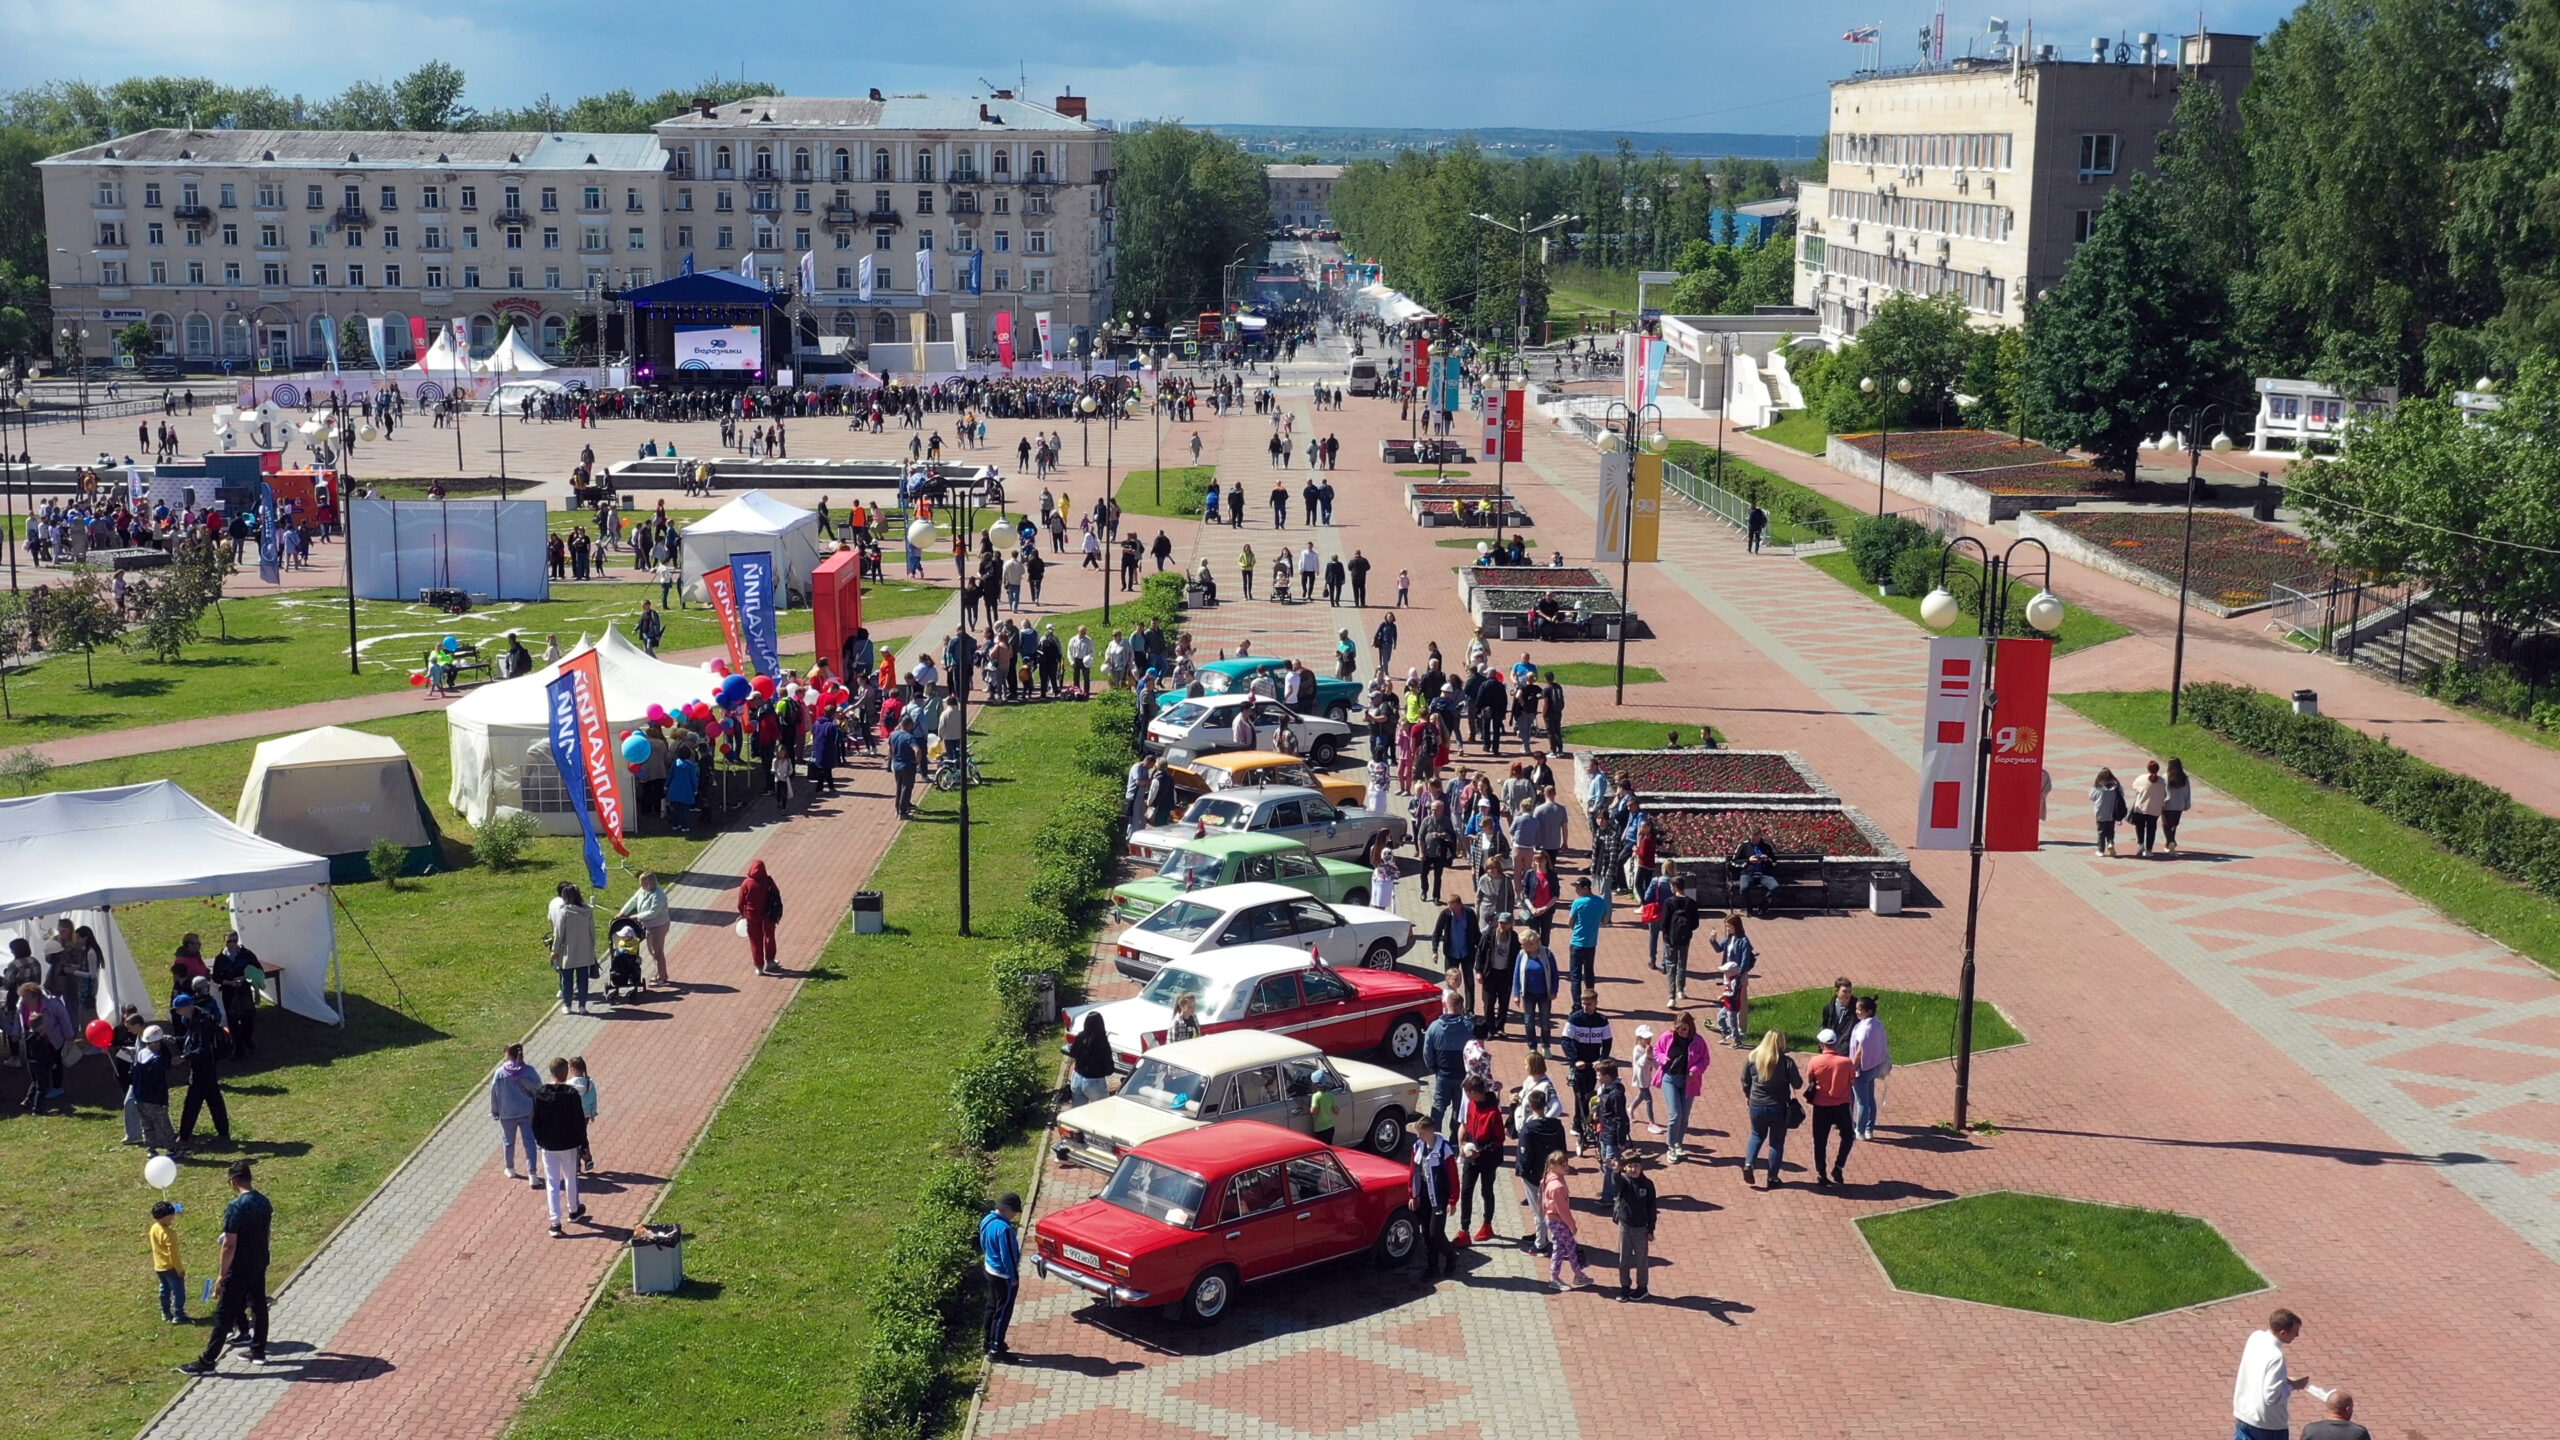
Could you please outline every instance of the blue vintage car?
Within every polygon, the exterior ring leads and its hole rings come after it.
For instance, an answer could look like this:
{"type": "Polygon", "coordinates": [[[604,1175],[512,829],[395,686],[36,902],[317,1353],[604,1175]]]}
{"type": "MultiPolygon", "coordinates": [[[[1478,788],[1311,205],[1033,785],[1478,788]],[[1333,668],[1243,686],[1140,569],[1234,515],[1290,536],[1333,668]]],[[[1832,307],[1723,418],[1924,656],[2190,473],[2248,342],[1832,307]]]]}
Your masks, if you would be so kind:
{"type": "MultiPolygon", "coordinates": [[[[1275,695],[1286,663],[1286,657],[1249,656],[1206,662],[1197,668],[1203,691],[1211,695],[1243,692],[1257,675],[1269,674],[1275,695]]],[[[1316,672],[1316,702],[1308,712],[1346,723],[1363,707],[1361,681],[1334,679],[1329,665],[1308,667],[1316,672]]]]}

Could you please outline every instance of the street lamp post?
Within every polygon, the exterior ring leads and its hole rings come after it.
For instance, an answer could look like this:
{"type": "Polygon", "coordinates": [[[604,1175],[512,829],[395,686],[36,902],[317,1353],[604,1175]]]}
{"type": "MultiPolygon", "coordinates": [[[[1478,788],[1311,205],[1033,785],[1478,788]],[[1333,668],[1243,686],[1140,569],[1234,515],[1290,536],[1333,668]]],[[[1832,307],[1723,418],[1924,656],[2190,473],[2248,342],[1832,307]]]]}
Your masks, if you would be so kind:
{"type": "Polygon", "coordinates": [[[84,324],[75,323],[64,327],[58,332],[59,340],[69,353],[70,363],[77,373],[79,383],[78,416],[80,433],[85,435],[88,403],[88,376],[85,349],[90,336],[84,324]]]}
{"type": "Polygon", "coordinates": [[[2233,443],[2224,427],[2229,416],[2219,405],[2191,403],[2173,407],[2168,415],[2171,430],[2181,432],[2191,461],[2185,489],[2185,514],[2182,543],[2179,598],[2174,643],[2168,717],[2171,726],[2178,723],[2181,708],[2184,643],[2188,616],[2195,506],[2200,492],[2200,462],[2202,449],[2208,443],[2216,453],[2228,453],[2233,443]],[[2214,432],[2209,442],[2204,438],[2208,429],[2214,432]]]}
{"type": "MultiPolygon", "coordinates": [[[[1579,221],[1579,216],[1560,213],[1532,227],[1529,214],[1523,213],[1516,226],[1487,214],[1477,213],[1472,218],[1517,235],[1519,242],[1516,305],[1517,320],[1513,347],[1520,360],[1522,385],[1526,387],[1528,374],[1525,352],[1528,303],[1526,277],[1530,238],[1546,231],[1579,221]]],[[[1497,497],[1494,509],[1495,543],[1497,550],[1502,546],[1507,506],[1507,435],[1497,428],[1497,434],[1503,437],[1497,445],[1497,497]]]]}
{"type": "Polygon", "coordinates": [[[1997,656],[2011,594],[2017,583],[2014,558],[2023,547],[2032,546],[2044,557],[2037,591],[2025,606],[2025,620],[2034,629],[2048,634],[2058,629],[2064,617],[2064,603],[2050,591],[2051,554],[2041,541],[2031,538],[2016,539],[1996,556],[1978,539],[1962,535],[1943,547],[1938,587],[1921,601],[1921,620],[1933,629],[1948,629],[1962,612],[1959,599],[1947,588],[1950,577],[1966,573],[1954,563],[1959,549],[1969,549],[1978,559],[1980,569],[1969,572],[1978,602],[1978,632],[1985,640],[1985,665],[1976,724],[1976,748],[1969,836],[1969,870],[1965,932],[1959,980],[1953,1126],[1960,1134],[1967,1126],[1977,964],[1977,946],[1985,836],[1986,797],[1993,746],[1991,727],[1996,701],[1997,656]]]}
{"type": "MultiPolygon", "coordinates": [[[[1101,586],[1103,598],[1102,612],[1103,622],[1107,627],[1110,620],[1110,568],[1107,563],[1103,568],[1101,586]]],[[[1102,494],[1106,501],[1112,492],[1111,472],[1112,462],[1111,433],[1106,431],[1106,474],[1102,494]]],[[[1097,403],[1094,395],[1088,394],[1082,397],[1078,405],[1080,422],[1097,408],[1097,403]]],[[[1099,525],[1095,533],[1099,539],[1099,525]]]]}
{"type": "MultiPolygon", "coordinates": [[[[1890,433],[1891,399],[1881,401],[1883,420],[1880,434],[1877,515],[1882,516],[1885,512],[1885,499],[1890,433]]],[[[1892,393],[1907,397],[1912,391],[1911,381],[1906,377],[1893,382],[1892,393]]],[[[1872,395],[1878,392],[1878,383],[1873,376],[1862,378],[1859,388],[1864,393],[1872,395]]]]}
{"type": "Polygon", "coordinates": [[[1717,338],[1721,362],[1719,374],[1721,391],[1717,413],[1717,449],[1715,485],[1723,490],[1726,435],[1729,424],[1729,406],[1733,388],[1730,372],[1738,347],[1738,337],[1731,332],[1720,332],[1717,338]]]}
{"type": "Polygon", "coordinates": [[[1622,501],[1620,610],[1616,651],[1615,705],[1624,705],[1627,638],[1630,627],[1632,544],[1634,525],[1634,462],[1637,445],[1657,456],[1667,449],[1668,440],[1661,428],[1662,416],[1659,405],[1648,402],[1631,410],[1623,401],[1612,401],[1604,415],[1604,452],[1613,455],[1623,453],[1627,458],[1626,490],[1622,501]],[[1645,431],[1643,422],[1648,411],[1652,417],[1652,429],[1645,431]]]}

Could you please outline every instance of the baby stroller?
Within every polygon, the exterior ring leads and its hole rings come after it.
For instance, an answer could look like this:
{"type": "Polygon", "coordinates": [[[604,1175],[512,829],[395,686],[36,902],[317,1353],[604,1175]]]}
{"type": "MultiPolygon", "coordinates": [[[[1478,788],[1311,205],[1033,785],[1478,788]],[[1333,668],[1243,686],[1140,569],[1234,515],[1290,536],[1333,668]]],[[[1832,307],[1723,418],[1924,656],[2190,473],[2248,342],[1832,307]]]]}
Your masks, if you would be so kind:
{"type": "Polygon", "coordinates": [[[608,941],[609,956],[605,997],[609,1003],[620,1003],[640,998],[645,992],[643,965],[644,931],[635,917],[617,917],[610,927],[608,941]]]}

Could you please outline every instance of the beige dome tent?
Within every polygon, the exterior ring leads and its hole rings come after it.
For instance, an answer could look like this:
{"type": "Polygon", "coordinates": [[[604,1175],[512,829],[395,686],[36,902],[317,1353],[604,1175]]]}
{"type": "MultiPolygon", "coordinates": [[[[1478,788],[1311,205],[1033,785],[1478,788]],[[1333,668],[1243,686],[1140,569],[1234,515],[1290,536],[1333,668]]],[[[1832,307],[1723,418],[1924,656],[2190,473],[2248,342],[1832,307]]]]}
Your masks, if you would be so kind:
{"type": "Polygon", "coordinates": [[[440,868],[440,832],[422,792],[416,773],[402,746],[388,737],[332,726],[265,741],[257,746],[234,820],[241,828],[296,850],[329,857],[333,884],[373,879],[367,852],[377,839],[389,839],[408,852],[403,874],[426,874],[440,868]]]}

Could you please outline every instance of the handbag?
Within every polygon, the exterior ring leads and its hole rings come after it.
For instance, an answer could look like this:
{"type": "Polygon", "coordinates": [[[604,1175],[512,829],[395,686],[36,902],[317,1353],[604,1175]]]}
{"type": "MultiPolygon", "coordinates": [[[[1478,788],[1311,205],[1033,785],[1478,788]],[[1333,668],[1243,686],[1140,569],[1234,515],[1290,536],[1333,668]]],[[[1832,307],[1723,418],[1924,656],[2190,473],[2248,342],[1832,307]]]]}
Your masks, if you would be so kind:
{"type": "Polygon", "coordinates": [[[1806,1109],[1799,1098],[1791,1093],[1788,1097],[1785,1115],[1785,1127],[1790,1130],[1801,1128],[1805,1124],[1807,1117],[1806,1109]]]}
{"type": "Polygon", "coordinates": [[[1640,920],[1649,926],[1657,923],[1662,919],[1660,902],[1647,901],[1640,910],[1640,920]]]}

